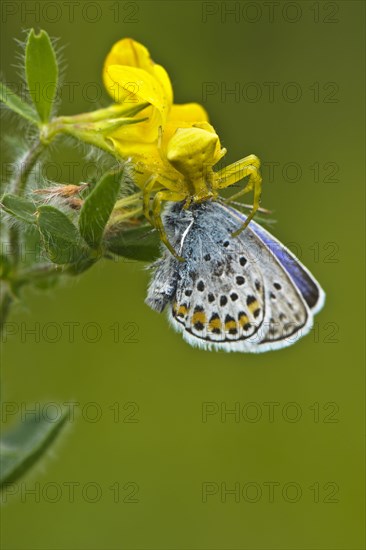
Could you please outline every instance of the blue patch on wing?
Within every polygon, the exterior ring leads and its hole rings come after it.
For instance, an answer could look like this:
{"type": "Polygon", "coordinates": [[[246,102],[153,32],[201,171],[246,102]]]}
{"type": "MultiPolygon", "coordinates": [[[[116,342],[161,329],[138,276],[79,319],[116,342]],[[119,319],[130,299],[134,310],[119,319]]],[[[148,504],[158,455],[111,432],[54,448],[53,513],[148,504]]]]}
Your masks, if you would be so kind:
{"type": "MultiPolygon", "coordinates": [[[[249,222],[250,229],[258,236],[276,257],[294,282],[309,307],[314,309],[320,299],[319,286],[311,275],[294,255],[281,243],[267,231],[254,221],[249,222]]],[[[235,210],[236,216],[240,215],[244,222],[246,220],[246,216],[242,213],[235,210]]]]}

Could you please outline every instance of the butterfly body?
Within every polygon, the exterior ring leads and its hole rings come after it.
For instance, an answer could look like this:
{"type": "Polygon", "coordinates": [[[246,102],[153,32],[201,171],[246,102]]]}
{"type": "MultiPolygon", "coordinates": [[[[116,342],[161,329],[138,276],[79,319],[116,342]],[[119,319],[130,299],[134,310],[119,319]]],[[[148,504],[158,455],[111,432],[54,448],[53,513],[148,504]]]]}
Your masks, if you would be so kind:
{"type": "Polygon", "coordinates": [[[183,203],[170,203],[164,214],[164,224],[169,240],[184,262],[178,260],[164,248],[162,258],[153,265],[154,272],[146,301],[149,306],[160,312],[167,308],[169,318],[173,327],[180,332],[188,343],[206,349],[221,349],[226,351],[259,352],[282,348],[292,344],[307,333],[312,327],[314,314],[323,306],[324,292],[309,271],[278,241],[259,225],[252,221],[239,236],[232,235],[247,220],[243,214],[219,201],[206,201],[201,204],[194,204],[188,209],[183,207],[183,203]]]}

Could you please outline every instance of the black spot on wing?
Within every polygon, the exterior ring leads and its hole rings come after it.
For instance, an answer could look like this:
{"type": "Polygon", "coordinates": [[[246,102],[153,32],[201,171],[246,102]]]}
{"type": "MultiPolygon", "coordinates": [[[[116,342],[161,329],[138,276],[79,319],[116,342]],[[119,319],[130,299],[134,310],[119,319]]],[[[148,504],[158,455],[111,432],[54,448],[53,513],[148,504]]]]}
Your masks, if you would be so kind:
{"type": "Polygon", "coordinates": [[[254,302],[256,301],[256,300],[255,296],[250,295],[248,296],[247,297],[246,302],[248,306],[254,302]]]}
{"type": "Polygon", "coordinates": [[[203,290],[204,292],[205,287],[204,283],[201,279],[197,284],[197,290],[202,292],[203,290]]]}

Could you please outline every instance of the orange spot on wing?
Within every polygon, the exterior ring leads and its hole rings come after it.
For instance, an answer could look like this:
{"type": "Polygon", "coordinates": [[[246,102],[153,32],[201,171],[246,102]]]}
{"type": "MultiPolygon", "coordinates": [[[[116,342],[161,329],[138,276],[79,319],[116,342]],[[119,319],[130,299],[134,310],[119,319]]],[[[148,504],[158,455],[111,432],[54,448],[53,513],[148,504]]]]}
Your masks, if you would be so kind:
{"type": "Polygon", "coordinates": [[[187,314],[188,310],[187,306],[185,304],[182,304],[181,306],[180,304],[177,314],[178,317],[183,317],[187,314]]]}
{"type": "Polygon", "coordinates": [[[208,327],[210,331],[219,330],[221,330],[221,320],[218,318],[212,319],[209,323],[208,327]]]}
{"type": "Polygon", "coordinates": [[[201,312],[195,312],[192,317],[192,324],[194,325],[200,323],[203,325],[205,325],[206,321],[206,315],[205,313],[200,311],[201,312]]]}
{"type": "Polygon", "coordinates": [[[242,313],[239,317],[239,323],[241,327],[244,327],[249,321],[249,320],[246,314],[242,313]]]}
{"type": "Polygon", "coordinates": [[[248,305],[248,308],[252,314],[255,310],[257,310],[259,306],[259,305],[257,300],[254,301],[248,305]]]}
{"type": "Polygon", "coordinates": [[[237,325],[235,321],[233,320],[231,320],[225,323],[225,331],[229,331],[237,328],[237,325]]]}

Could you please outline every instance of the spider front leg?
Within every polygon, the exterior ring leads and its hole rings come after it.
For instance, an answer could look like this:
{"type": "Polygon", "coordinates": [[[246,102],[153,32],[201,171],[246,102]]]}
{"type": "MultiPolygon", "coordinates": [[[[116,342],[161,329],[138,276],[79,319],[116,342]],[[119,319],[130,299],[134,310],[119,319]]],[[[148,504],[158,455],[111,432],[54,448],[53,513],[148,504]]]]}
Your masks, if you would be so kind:
{"type": "Polygon", "coordinates": [[[147,180],[144,186],[143,191],[143,213],[147,220],[151,222],[150,211],[150,196],[152,192],[154,186],[158,179],[158,176],[154,174],[147,180]]]}
{"type": "Polygon", "coordinates": [[[260,160],[254,155],[249,155],[249,156],[225,168],[216,174],[215,183],[215,188],[220,189],[228,187],[239,181],[249,175],[249,180],[246,186],[242,190],[230,197],[230,200],[235,199],[253,190],[254,191],[253,206],[245,222],[238,230],[233,233],[233,237],[239,235],[248,225],[253,218],[260,205],[262,186],[262,180],[259,169],[260,165],[260,160]]]}
{"type": "Polygon", "coordinates": [[[177,202],[183,200],[185,197],[185,195],[181,193],[167,190],[157,192],[153,200],[153,205],[152,212],[154,225],[159,232],[161,240],[177,260],[181,261],[185,261],[175,250],[169,241],[161,217],[161,209],[163,201],[168,201],[177,202]]]}

